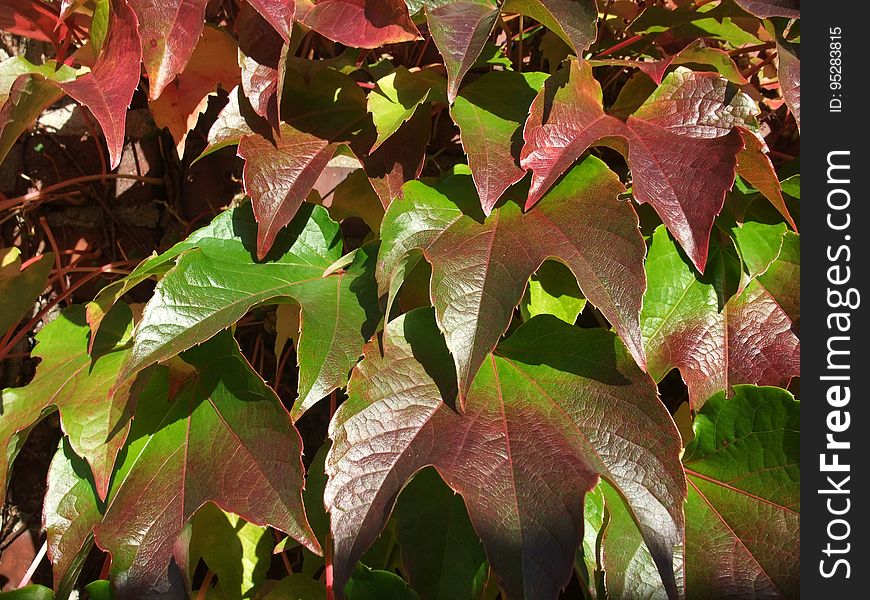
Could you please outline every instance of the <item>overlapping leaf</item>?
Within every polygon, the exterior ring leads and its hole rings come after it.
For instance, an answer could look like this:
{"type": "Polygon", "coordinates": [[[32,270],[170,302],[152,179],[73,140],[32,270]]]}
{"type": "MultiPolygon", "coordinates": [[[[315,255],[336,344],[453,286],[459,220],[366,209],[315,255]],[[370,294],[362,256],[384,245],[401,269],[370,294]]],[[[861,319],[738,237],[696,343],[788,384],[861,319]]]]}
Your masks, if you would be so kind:
{"type": "Polygon", "coordinates": [[[659,382],[672,368],[678,368],[688,387],[692,406],[697,410],[713,394],[725,390],[729,395],[732,385],[744,383],[786,386],[791,379],[799,374],[800,343],[793,329],[793,323],[782,303],[794,306],[794,299],[785,299],[796,291],[793,283],[782,290],[774,289],[786,283],[788,277],[770,281],[771,290],[759,279],[753,280],[735,295],[723,297],[722,273],[717,268],[703,278],[696,273],[663,227],[659,227],[653,236],[646,265],[648,286],[641,316],[641,323],[650,374],[659,382]]]}
{"type": "Polygon", "coordinates": [[[326,462],[329,479],[325,494],[335,543],[335,581],[339,591],[350,574],[352,566],[382,530],[402,484],[423,466],[434,465],[451,488],[461,493],[500,584],[510,598],[554,598],[570,578],[583,520],[583,497],[595,484],[599,475],[611,482],[628,501],[666,582],[671,598],[678,596],[672,566],[673,548],[682,538],[682,503],[686,487],[678,460],[679,436],[650,379],[638,369],[614,334],[605,331],[574,328],[550,316],[537,317],[522,326],[487,359],[468,393],[465,415],[458,415],[449,404],[455,394],[453,365],[428,308],[405,314],[387,325],[383,340],[370,343],[349,384],[349,399],[339,409],[329,429],[333,444],[326,462]]]}
{"type": "Polygon", "coordinates": [[[737,153],[744,147],[737,127],[749,122],[758,110],[748,96],[731,88],[726,80],[710,73],[696,73],[681,68],[670,74],[652,96],[624,122],[604,113],[601,104],[601,89],[587,63],[572,61],[569,67],[550,78],[533,103],[525,129],[521,165],[534,172],[527,207],[534,205],[553,184],[588,147],[595,144],[612,145],[624,154],[632,171],[634,196],[637,201],[651,204],[702,273],[705,267],[713,219],[721,210],[726,192],[734,182],[737,153]]]}
{"type": "Polygon", "coordinates": [[[285,42],[289,42],[292,29],[292,25],[296,11],[296,4],[295,0],[250,0],[250,5],[254,7],[274,28],[281,36],[285,42]]]}
{"type": "Polygon", "coordinates": [[[0,331],[6,331],[24,317],[27,311],[31,309],[39,296],[46,288],[48,276],[54,263],[54,256],[51,252],[44,254],[28,264],[23,270],[19,249],[15,247],[9,248],[0,248],[0,295],[3,299],[0,309],[0,331]]]}
{"type": "Polygon", "coordinates": [[[381,292],[394,296],[406,275],[422,255],[433,265],[430,292],[439,324],[456,364],[460,394],[463,399],[480,366],[508,327],[515,307],[519,304],[529,277],[550,257],[558,258],[572,270],[583,293],[612,323],[639,364],[645,364],[638,319],[645,282],[642,266],[644,247],[632,205],[616,200],[623,188],[617,178],[599,159],[589,157],[566,174],[536,209],[524,214],[515,202],[507,202],[484,219],[470,176],[454,174],[435,187],[416,181],[405,186],[405,199],[392,203],[384,218],[377,276],[381,292]]]}
{"type": "Polygon", "coordinates": [[[348,267],[324,277],[325,270],[341,257],[342,242],[338,226],[323,208],[305,204],[289,227],[279,232],[272,250],[264,262],[257,262],[254,247],[256,224],[248,206],[222,213],[212,223],[163,255],[149,260],[130,276],[133,281],[165,271],[136,328],[132,349],[119,377],[122,383],[149,365],[169,358],[208,339],[236,322],[251,308],[259,304],[294,301],[301,306],[302,332],[298,345],[299,375],[299,394],[293,408],[295,418],[334,389],[345,385],[349,371],[358,360],[360,347],[369,338],[380,319],[373,276],[375,249],[369,246],[362,248],[348,267]]]}
{"type": "Polygon", "coordinates": [[[359,48],[375,48],[387,44],[411,41],[419,38],[419,33],[411,20],[404,0],[319,0],[302,19],[304,24],[330,39],[348,46],[359,48]]]}
{"type": "Polygon", "coordinates": [[[168,569],[178,534],[199,507],[210,501],[252,523],[274,526],[319,553],[319,546],[307,522],[301,496],[304,474],[301,458],[302,440],[277,397],[242,356],[230,333],[221,333],[211,341],[183,354],[181,358],[196,369],[195,375],[183,370],[180,375],[186,377],[173,401],[168,401],[166,392],[139,403],[128,445],[103,519],[96,531],[97,544],[112,554],[112,573],[119,598],[167,598],[176,593],[168,569]]]}

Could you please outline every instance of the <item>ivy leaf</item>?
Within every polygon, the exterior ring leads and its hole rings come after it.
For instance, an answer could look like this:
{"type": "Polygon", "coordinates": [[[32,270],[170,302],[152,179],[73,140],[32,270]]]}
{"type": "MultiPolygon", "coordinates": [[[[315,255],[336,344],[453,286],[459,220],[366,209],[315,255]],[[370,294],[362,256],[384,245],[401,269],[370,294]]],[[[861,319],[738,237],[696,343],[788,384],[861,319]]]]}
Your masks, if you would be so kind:
{"type": "Polygon", "coordinates": [[[54,263],[54,255],[50,252],[34,258],[23,270],[20,258],[20,250],[16,247],[0,248],[0,297],[4,298],[0,306],[0,331],[5,332],[21,320],[28,311],[32,309],[36,301],[46,288],[48,276],[54,263]]]}
{"type": "Polygon", "coordinates": [[[32,584],[13,590],[2,593],[3,600],[54,600],[55,596],[53,590],[44,586],[36,584],[32,584]]]}
{"type": "Polygon", "coordinates": [[[61,426],[76,454],[85,458],[92,469],[99,497],[105,498],[116,457],[127,436],[130,417],[140,383],[132,380],[123,383],[110,400],[109,395],[122,364],[129,354],[128,342],[132,328],[132,312],[126,305],[119,304],[107,317],[94,343],[95,354],[100,356],[95,361],[88,353],[88,329],[84,306],[74,304],[36,334],[37,344],[31,355],[41,359],[32,382],[23,387],[4,389],[2,393],[3,418],[0,425],[0,491],[4,491],[9,468],[30,430],[40,420],[55,410],[60,412],[61,426]]]}
{"type": "Polygon", "coordinates": [[[245,160],[243,179],[246,194],[251,197],[255,216],[258,224],[257,247],[257,259],[262,260],[267,255],[280,231],[291,222],[320,175],[335,152],[335,145],[311,134],[299,131],[286,124],[281,124],[280,135],[275,144],[258,135],[247,135],[241,138],[237,154],[245,160]]]}
{"type": "Polygon", "coordinates": [[[324,584],[300,573],[295,573],[283,579],[270,589],[260,600],[325,600],[326,596],[326,589],[324,584]]]}
{"type": "Polygon", "coordinates": [[[793,598],[799,595],[800,541],[799,537],[800,483],[800,405],[787,391],[775,388],[741,385],[734,388],[734,397],[726,399],[722,392],[709,400],[694,420],[695,439],[687,446],[683,459],[689,487],[686,509],[686,586],[698,598],[793,598]]]}
{"type": "Polygon", "coordinates": [[[243,5],[236,20],[235,28],[239,43],[239,62],[241,69],[242,90],[256,113],[266,119],[275,130],[279,128],[278,101],[279,69],[284,45],[284,41],[270,23],[248,5],[243,5]]]}
{"type": "Polygon", "coordinates": [[[595,42],[597,35],[597,26],[598,10],[595,0],[506,0],[503,6],[503,12],[518,13],[528,16],[537,21],[561,37],[572,49],[575,56],[580,57],[595,42]]]}
{"type": "Polygon", "coordinates": [[[314,5],[301,20],[305,25],[334,41],[355,48],[376,48],[384,45],[416,40],[420,38],[419,33],[410,17],[404,0],[321,0],[314,5]]]}
{"type": "Polygon", "coordinates": [[[376,82],[376,86],[367,97],[367,109],[372,115],[372,119],[377,132],[377,139],[371,149],[372,153],[417,112],[417,108],[428,100],[445,102],[444,79],[432,70],[422,70],[413,73],[401,66],[392,72],[382,77],[376,82]]]}
{"type": "Polygon", "coordinates": [[[0,0],[3,10],[0,10],[0,29],[12,34],[50,43],[57,47],[62,40],[66,38],[69,31],[66,23],[60,19],[57,7],[41,0],[0,0]]]}
{"type": "Polygon", "coordinates": [[[525,321],[539,314],[550,314],[569,324],[573,325],[587,303],[569,269],[561,262],[554,260],[546,260],[530,279],[527,289],[519,308],[525,321]]]}
{"type": "Polygon", "coordinates": [[[549,316],[536,317],[522,326],[487,359],[468,393],[465,415],[457,414],[448,404],[455,391],[451,361],[429,309],[408,312],[387,325],[383,340],[370,342],[349,383],[348,400],[339,408],[329,428],[333,445],[327,458],[326,505],[330,507],[336,588],[339,592],[357,560],[382,530],[399,490],[416,471],[433,464],[450,487],[461,494],[501,586],[510,598],[554,598],[570,578],[583,520],[583,496],[595,486],[599,475],[607,479],[626,497],[675,599],[677,595],[671,560],[673,548],[682,538],[682,504],[686,487],[679,461],[679,436],[650,379],[638,369],[616,336],[600,329],[578,329],[549,316]]]}
{"type": "Polygon", "coordinates": [[[183,360],[196,368],[196,374],[186,381],[173,402],[168,402],[165,394],[139,403],[133,429],[103,521],[96,529],[96,544],[112,554],[113,579],[119,598],[139,598],[168,593],[167,571],[175,542],[185,523],[208,501],[257,525],[269,525],[287,533],[317,553],[320,548],[307,522],[301,496],[304,474],[301,458],[302,441],[280,400],[247,363],[230,333],[224,333],[182,355],[183,360]]]}
{"type": "Polygon", "coordinates": [[[451,116],[459,127],[461,139],[481,202],[484,213],[488,216],[505,191],[525,176],[525,170],[519,166],[519,154],[522,144],[521,127],[528,114],[529,107],[548,76],[543,73],[518,73],[509,71],[487,73],[464,88],[451,108],[451,116]]]}
{"type": "Polygon", "coordinates": [[[751,99],[716,74],[692,72],[681,68],[667,76],[662,84],[625,123],[605,114],[601,105],[601,89],[588,63],[572,61],[569,66],[550,78],[533,103],[525,126],[521,165],[534,173],[526,208],[533,206],[553,184],[588,147],[597,143],[613,146],[626,156],[633,178],[633,194],[638,203],[650,203],[700,271],[704,272],[713,220],[722,208],[726,192],[734,182],[737,154],[743,146],[737,127],[747,125],[758,111],[751,99]]]}
{"type": "Polygon", "coordinates": [[[743,291],[730,298],[721,298],[715,272],[702,277],[693,270],[663,227],[658,227],[654,233],[646,264],[648,287],[644,300],[641,322],[650,375],[658,382],[673,368],[678,368],[689,389],[690,402],[697,411],[711,395],[723,390],[730,395],[732,385],[744,383],[786,386],[791,378],[799,375],[800,343],[793,330],[793,323],[777,298],[757,279],[750,282],[743,291]]]}
{"type": "Polygon", "coordinates": [[[792,113],[799,128],[800,128],[800,68],[799,45],[788,41],[781,30],[776,28],[776,42],[778,62],[778,77],[784,100],[792,113]]]}
{"type": "Polygon", "coordinates": [[[785,233],[778,256],[759,277],[759,281],[770,293],[796,326],[800,320],[800,240],[798,235],[790,231],[785,233]]]}
{"type": "Polygon", "coordinates": [[[150,83],[148,96],[149,100],[156,100],[177,75],[183,72],[203,31],[206,6],[209,0],[127,0],[138,18],[139,32],[141,39],[141,55],[150,83]]]}
{"type": "Polygon", "coordinates": [[[507,202],[484,220],[470,175],[453,175],[434,188],[420,181],[407,183],[404,200],[391,205],[384,218],[377,274],[381,293],[389,292],[391,302],[405,276],[423,254],[432,266],[430,294],[438,320],[456,364],[462,401],[475,375],[508,326],[515,307],[519,304],[528,280],[547,258],[557,257],[571,269],[584,295],[612,322],[639,364],[645,364],[638,319],[645,282],[642,265],[645,248],[638,230],[637,216],[630,204],[616,200],[623,189],[617,177],[597,158],[589,157],[568,172],[537,209],[524,214],[515,202],[507,202]]]}
{"type": "Polygon", "coordinates": [[[256,133],[267,139],[272,139],[272,132],[268,121],[256,113],[240,86],[238,86],[229,92],[229,100],[227,104],[218,114],[207,135],[207,146],[194,162],[227,146],[238,145],[243,136],[256,133]]]}
{"type": "Polygon", "coordinates": [[[736,4],[749,13],[760,18],[780,17],[795,18],[800,18],[799,0],[735,0],[736,4]]]}
{"type": "Polygon", "coordinates": [[[458,598],[480,598],[487,583],[488,565],[483,548],[472,526],[461,497],[457,495],[445,484],[434,470],[428,468],[416,474],[400,495],[396,505],[395,516],[403,570],[412,586],[425,600],[444,600],[458,598]]]}
{"type": "Polygon", "coordinates": [[[448,75],[447,98],[451,105],[458,94],[459,86],[465,75],[477,60],[487,42],[500,14],[499,5],[493,0],[425,0],[427,18],[430,34],[444,60],[448,75]]]}
{"type": "Polygon", "coordinates": [[[359,565],[355,570],[353,576],[347,584],[345,592],[347,600],[419,600],[419,596],[402,578],[391,572],[371,569],[364,565],[359,565]]]}
{"type": "Polygon", "coordinates": [[[184,70],[175,80],[165,87],[160,97],[149,102],[156,126],[168,128],[176,144],[178,156],[183,158],[187,133],[194,128],[200,115],[205,111],[208,105],[208,97],[213,94],[218,86],[228,91],[239,83],[240,78],[236,60],[238,49],[234,40],[230,35],[218,28],[209,26],[205,28],[184,70]]]}
{"type": "Polygon", "coordinates": [[[90,72],[69,81],[58,81],[57,85],[68,95],[89,109],[99,123],[105,136],[112,169],[119,165],[123,148],[127,109],[139,84],[141,55],[136,16],[124,0],[113,0],[107,37],[100,55],[90,72]]]}
{"type": "Polygon", "coordinates": [[[52,564],[53,584],[58,599],[68,598],[84,565],[85,560],[93,545],[93,530],[102,517],[96,493],[87,464],[73,453],[68,441],[63,439],[49,467],[43,510],[43,527],[46,532],[49,558],[52,564]]]}
{"type": "Polygon", "coordinates": [[[295,17],[296,7],[295,0],[249,0],[251,5],[268,21],[281,36],[285,43],[289,43],[292,30],[292,25],[295,17]]]}
{"type": "Polygon", "coordinates": [[[250,208],[243,207],[220,214],[211,225],[197,233],[180,250],[174,248],[153,260],[154,268],[161,259],[163,268],[176,262],[162,277],[137,326],[130,355],[118,378],[122,383],[150,364],[165,360],[208,339],[236,322],[252,307],[262,303],[279,303],[291,300],[301,305],[302,335],[298,341],[299,393],[292,411],[294,419],[334,389],[344,386],[349,372],[358,359],[361,346],[373,333],[380,318],[373,275],[376,249],[369,245],[358,250],[354,262],[345,269],[324,277],[324,271],[341,257],[342,242],[338,224],[331,220],[324,208],[305,204],[288,228],[281,231],[266,262],[257,262],[252,254],[255,223],[250,208]]]}
{"type": "Polygon", "coordinates": [[[759,191],[782,215],[793,229],[797,232],[797,227],[785,203],[782,193],[782,189],[772,164],[766,152],[766,144],[751,132],[741,129],[741,135],[745,146],[737,155],[737,173],[759,191]]]}

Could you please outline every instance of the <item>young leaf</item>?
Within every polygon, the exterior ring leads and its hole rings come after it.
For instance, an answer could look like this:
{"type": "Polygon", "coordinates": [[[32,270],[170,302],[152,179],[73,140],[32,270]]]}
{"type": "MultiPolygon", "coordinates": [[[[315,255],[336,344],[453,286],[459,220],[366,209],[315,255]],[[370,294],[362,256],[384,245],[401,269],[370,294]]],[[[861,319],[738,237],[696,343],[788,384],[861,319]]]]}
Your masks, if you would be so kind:
{"type": "Polygon", "coordinates": [[[241,354],[236,341],[226,332],[182,355],[183,360],[196,368],[196,374],[186,380],[173,402],[168,401],[165,394],[140,403],[128,447],[102,522],[96,530],[96,544],[112,554],[112,573],[119,599],[157,596],[168,591],[167,570],[177,537],[185,523],[208,501],[257,525],[269,525],[284,531],[317,553],[320,548],[307,522],[301,496],[303,484],[302,441],[276,394],[263,382],[241,354]]]}
{"type": "Polygon", "coordinates": [[[292,30],[292,25],[295,17],[296,7],[295,0],[249,0],[250,4],[268,21],[281,36],[285,43],[289,43],[292,30]]]}
{"type": "Polygon", "coordinates": [[[518,73],[509,71],[487,73],[464,88],[451,108],[451,116],[459,127],[463,148],[468,156],[468,160],[484,213],[488,216],[505,191],[525,176],[525,170],[519,167],[519,152],[522,144],[521,127],[528,114],[529,107],[548,76],[543,73],[518,73]]]}
{"type": "Polygon", "coordinates": [[[438,320],[456,364],[461,400],[465,397],[474,376],[509,325],[514,308],[519,304],[528,280],[546,258],[557,257],[571,269],[584,295],[612,322],[639,364],[645,364],[638,318],[645,281],[642,265],[645,250],[632,205],[616,200],[623,189],[617,177],[598,159],[590,156],[567,173],[535,210],[524,214],[515,202],[507,202],[484,220],[470,176],[453,174],[435,188],[419,181],[406,184],[404,200],[392,203],[384,218],[377,276],[381,293],[389,292],[391,301],[407,273],[423,254],[432,265],[430,294],[438,320]]]}
{"type": "Polygon", "coordinates": [[[98,494],[105,499],[116,456],[127,438],[129,419],[139,386],[132,379],[121,386],[110,400],[109,393],[129,352],[128,344],[132,327],[132,312],[126,305],[119,304],[108,316],[94,342],[96,361],[88,353],[88,329],[83,305],[75,305],[65,310],[37,334],[37,345],[31,354],[41,359],[34,378],[26,387],[4,389],[2,393],[3,417],[0,424],[0,491],[4,491],[10,465],[31,428],[44,417],[55,410],[60,412],[61,426],[75,452],[86,459],[93,472],[98,494]]]}
{"type": "Polygon", "coordinates": [[[89,552],[93,546],[93,530],[102,517],[90,471],[86,463],[74,454],[67,440],[62,441],[49,467],[43,510],[43,521],[48,547],[48,556],[52,564],[53,582],[58,600],[65,600],[71,593],[89,552]]]}
{"type": "Polygon", "coordinates": [[[176,263],[161,279],[137,326],[130,355],[119,376],[122,383],[150,364],[167,359],[210,338],[236,322],[252,307],[262,303],[277,303],[291,299],[301,305],[302,335],[298,342],[299,392],[292,411],[295,418],[333,390],[345,385],[349,372],[359,358],[359,349],[372,334],[380,318],[373,275],[376,249],[367,245],[359,250],[353,263],[345,269],[325,277],[323,272],[341,257],[342,242],[337,224],[329,218],[324,208],[305,204],[288,228],[281,231],[266,262],[257,262],[253,254],[256,223],[248,206],[220,214],[210,226],[193,235],[182,249],[173,248],[153,262],[176,263]]]}
{"type": "Polygon", "coordinates": [[[228,91],[238,84],[240,80],[236,59],[238,50],[235,41],[225,32],[215,27],[206,27],[194,50],[186,67],[173,82],[166,86],[159,98],[149,102],[153,117],[157,126],[168,128],[176,144],[178,156],[183,158],[187,134],[196,124],[199,117],[207,108],[209,96],[213,94],[219,86],[228,91]]]}
{"type": "Polygon", "coordinates": [[[588,63],[572,61],[569,66],[550,78],[533,103],[525,126],[521,165],[534,173],[526,208],[535,204],[552,185],[589,146],[599,143],[613,146],[625,155],[632,172],[634,198],[641,203],[650,203],[686,251],[699,271],[704,271],[713,220],[722,208],[726,192],[734,182],[737,154],[743,146],[740,135],[734,128],[751,122],[758,110],[748,96],[732,88],[726,80],[712,73],[695,73],[682,68],[669,75],[662,84],[625,123],[605,114],[601,105],[601,89],[588,63]]]}
{"type": "Polygon", "coordinates": [[[488,565],[483,548],[470,522],[462,498],[454,493],[441,479],[435,470],[429,468],[417,473],[400,495],[396,505],[395,516],[403,570],[412,586],[424,600],[445,600],[457,598],[480,598],[487,583],[488,565]]]}
{"type": "Polygon", "coordinates": [[[658,382],[672,369],[678,368],[689,389],[690,401],[694,409],[699,409],[711,395],[723,390],[730,395],[732,386],[741,383],[786,386],[791,378],[799,375],[800,345],[791,320],[777,298],[757,279],[750,282],[742,292],[730,298],[721,298],[715,272],[701,278],[693,269],[661,225],[654,233],[646,265],[648,288],[644,300],[641,322],[650,375],[658,382]]]}
{"type": "Polygon", "coordinates": [[[443,57],[448,76],[447,99],[452,104],[458,94],[459,86],[465,75],[479,57],[495,25],[500,14],[499,6],[495,0],[425,0],[428,25],[432,38],[443,57]]]}
{"type": "Polygon", "coordinates": [[[685,560],[687,595],[708,598],[795,598],[799,592],[800,540],[799,536],[800,484],[800,406],[787,391],[775,388],[742,385],[734,387],[734,396],[728,399],[721,393],[710,399],[696,417],[694,423],[695,439],[687,446],[683,459],[689,487],[686,509],[686,537],[685,560]]]}
{"type": "Polygon", "coordinates": [[[409,16],[404,0],[319,0],[302,19],[305,25],[332,40],[351,47],[360,48],[375,48],[388,44],[399,43],[419,39],[419,33],[409,16]]]}
{"type": "Polygon", "coordinates": [[[615,335],[600,329],[578,329],[549,316],[536,317],[522,326],[488,358],[469,391],[464,415],[457,414],[448,403],[455,392],[452,363],[429,308],[408,312],[387,325],[383,340],[370,342],[349,383],[348,399],[339,409],[329,427],[333,444],[327,459],[328,482],[324,502],[330,507],[336,590],[340,591],[355,563],[384,527],[398,491],[419,468],[433,464],[450,487],[461,494],[503,590],[510,598],[553,599],[570,578],[583,520],[583,496],[596,484],[599,475],[611,482],[628,500],[673,598],[677,597],[671,560],[673,548],[682,538],[682,505],[686,485],[679,462],[679,436],[650,379],[638,369],[615,335]]]}
{"type": "Polygon", "coordinates": [[[203,31],[205,11],[208,0],[127,0],[138,18],[139,32],[141,39],[141,55],[149,80],[149,100],[157,100],[165,88],[179,73],[183,72],[203,31]]]}
{"type": "Polygon", "coordinates": [[[54,264],[54,255],[50,253],[43,254],[34,261],[29,263],[25,269],[21,269],[20,250],[16,247],[0,248],[0,298],[4,298],[0,306],[0,332],[5,332],[23,318],[46,288],[48,276],[54,264]]]}

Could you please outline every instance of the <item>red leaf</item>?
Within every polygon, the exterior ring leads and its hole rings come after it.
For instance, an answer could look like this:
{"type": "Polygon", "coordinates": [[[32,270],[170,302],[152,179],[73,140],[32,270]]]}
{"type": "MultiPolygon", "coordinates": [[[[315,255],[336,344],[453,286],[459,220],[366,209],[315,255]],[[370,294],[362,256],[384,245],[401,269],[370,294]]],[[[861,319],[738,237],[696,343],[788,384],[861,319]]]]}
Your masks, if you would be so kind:
{"type": "Polygon", "coordinates": [[[245,160],[243,175],[245,192],[251,197],[258,226],[257,254],[260,261],[265,257],[272,245],[278,232],[290,222],[334,153],[335,145],[311,134],[298,131],[283,123],[276,145],[257,134],[243,136],[239,144],[238,155],[245,160]]]}
{"type": "Polygon", "coordinates": [[[139,82],[141,53],[137,28],[137,18],[125,0],[113,0],[108,34],[102,52],[90,72],[72,81],[57,84],[64,92],[89,109],[100,124],[106,139],[112,168],[117,167],[120,162],[124,141],[126,113],[139,82]]]}
{"type": "Polygon", "coordinates": [[[741,133],[745,148],[737,154],[737,173],[758,190],[783,216],[792,228],[797,232],[797,227],[785,203],[778,178],[769,157],[765,154],[766,144],[750,131],[741,128],[741,133]]]}
{"type": "Polygon", "coordinates": [[[176,143],[179,157],[183,157],[187,133],[195,126],[200,115],[207,108],[209,95],[213,94],[218,86],[229,92],[240,80],[239,69],[236,63],[238,50],[232,37],[225,32],[215,27],[206,27],[186,68],[171,84],[166,87],[159,98],[149,103],[157,127],[167,127],[176,143]]]}
{"type": "Polygon", "coordinates": [[[678,70],[670,75],[654,94],[625,123],[604,113],[601,103],[601,89],[588,63],[572,61],[569,69],[560,71],[548,81],[533,103],[524,130],[525,143],[521,155],[521,166],[534,172],[526,208],[533,206],[575,160],[593,144],[611,145],[625,155],[632,172],[634,198],[641,203],[650,203],[702,273],[705,266],[713,220],[722,208],[726,191],[733,185],[737,154],[742,148],[740,133],[732,129],[753,116],[751,102],[737,94],[728,102],[727,81],[714,74],[678,70]]]}
{"type": "Polygon", "coordinates": [[[404,0],[321,0],[301,19],[304,24],[330,39],[345,45],[358,48],[376,48],[386,44],[405,42],[419,39],[419,32],[411,20],[404,0]]]}
{"type": "Polygon", "coordinates": [[[778,76],[784,100],[791,111],[800,129],[800,60],[797,54],[796,46],[784,39],[781,35],[777,35],[777,54],[779,63],[778,76]]]}
{"type": "Polygon", "coordinates": [[[0,0],[0,29],[12,34],[50,43],[56,46],[67,36],[67,26],[62,22],[55,7],[40,0],[0,0]]]}
{"type": "Polygon", "coordinates": [[[296,10],[295,0],[249,0],[250,5],[254,7],[272,26],[278,32],[285,42],[289,43],[292,30],[292,26],[296,10]]]}
{"type": "Polygon", "coordinates": [[[245,95],[256,113],[266,119],[275,130],[279,128],[278,101],[279,67],[284,43],[281,37],[265,19],[244,4],[237,18],[235,27],[239,42],[242,87],[245,95]]]}
{"type": "Polygon", "coordinates": [[[186,66],[203,31],[206,6],[209,0],[128,0],[139,21],[139,31],[142,47],[142,57],[150,82],[149,99],[153,100],[159,97],[164,89],[186,66]]]}

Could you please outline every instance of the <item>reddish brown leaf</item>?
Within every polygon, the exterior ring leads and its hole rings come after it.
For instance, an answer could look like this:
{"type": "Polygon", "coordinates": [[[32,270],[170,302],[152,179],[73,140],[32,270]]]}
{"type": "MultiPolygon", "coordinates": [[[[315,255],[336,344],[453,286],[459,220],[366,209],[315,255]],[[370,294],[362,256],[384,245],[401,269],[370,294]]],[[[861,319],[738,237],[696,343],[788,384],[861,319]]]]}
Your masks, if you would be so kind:
{"type": "Polygon", "coordinates": [[[778,76],[784,100],[791,111],[800,129],[800,61],[796,45],[789,42],[777,34],[777,54],[779,63],[778,76]]]}
{"type": "Polygon", "coordinates": [[[137,18],[125,0],[113,0],[108,33],[102,52],[90,72],[74,80],[57,84],[64,92],[88,108],[100,124],[106,139],[112,168],[118,167],[123,149],[127,108],[139,83],[141,53],[137,25],[137,18]]]}
{"type": "Polygon", "coordinates": [[[243,176],[245,192],[251,197],[258,226],[257,253],[259,259],[263,259],[271,247],[278,232],[290,222],[334,153],[335,145],[313,135],[296,130],[283,123],[276,144],[256,134],[242,136],[237,154],[245,160],[243,176]]]}
{"type": "Polygon", "coordinates": [[[41,0],[0,0],[0,29],[12,34],[54,44],[56,46],[68,33],[67,25],[59,19],[59,14],[56,7],[41,0]]]}
{"type": "Polygon", "coordinates": [[[269,22],[277,33],[283,38],[284,42],[289,42],[296,10],[296,5],[295,0],[249,0],[250,4],[269,22]]]}
{"type": "Polygon", "coordinates": [[[141,38],[142,56],[149,79],[149,99],[153,100],[158,98],[166,87],[186,66],[203,31],[205,10],[208,0],[127,0],[139,19],[139,34],[141,38]]]}
{"type": "Polygon", "coordinates": [[[284,43],[281,37],[265,19],[245,4],[237,17],[235,28],[239,42],[242,89],[255,112],[267,120],[276,131],[279,125],[278,102],[279,64],[284,43]]]}
{"type": "Polygon", "coordinates": [[[746,11],[760,18],[779,17],[796,18],[800,18],[799,0],[734,0],[738,5],[746,11]]]}
{"type": "Polygon", "coordinates": [[[726,191],[731,188],[735,176],[736,156],[743,146],[737,126],[744,125],[757,111],[749,98],[737,93],[732,96],[727,81],[714,74],[679,70],[671,74],[652,96],[625,122],[605,114],[601,104],[601,89],[588,63],[572,61],[569,67],[550,78],[533,103],[524,130],[525,143],[521,155],[521,165],[534,173],[526,208],[532,207],[578,157],[594,144],[611,145],[625,155],[632,172],[634,198],[641,203],[650,203],[689,255],[700,272],[704,271],[713,221],[722,208],[726,191]]]}
{"type": "Polygon", "coordinates": [[[207,108],[208,98],[219,86],[228,91],[240,82],[239,69],[236,64],[237,48],[234,39],[223,31],[214,27],[206,27],[183,73],[167,86],[159,98],[149,103],[157,127],[167,127],[175,141],[179,157],[183,157],[187,133],[195,126],[200,115],[207,108]]]}
{"type": "Polygon", "coordinates": [[[792,228],[797,232],[797,227],[785,203],[778,177],[766,152],[766,144],[750,131],[741,128],[740,132],[744,143],[744,149],[737,154],[737,173],[758,190],[783,216],[792,228]]]}
{"type": "Polygon", "coordinates": [[[345,45],[358,48],[376,48],[386,44],[405,42],[419,39],[419,32],[411,20],[404,0],[320,0],[302,19],[304,24],[330,39],[345,45]]]}

